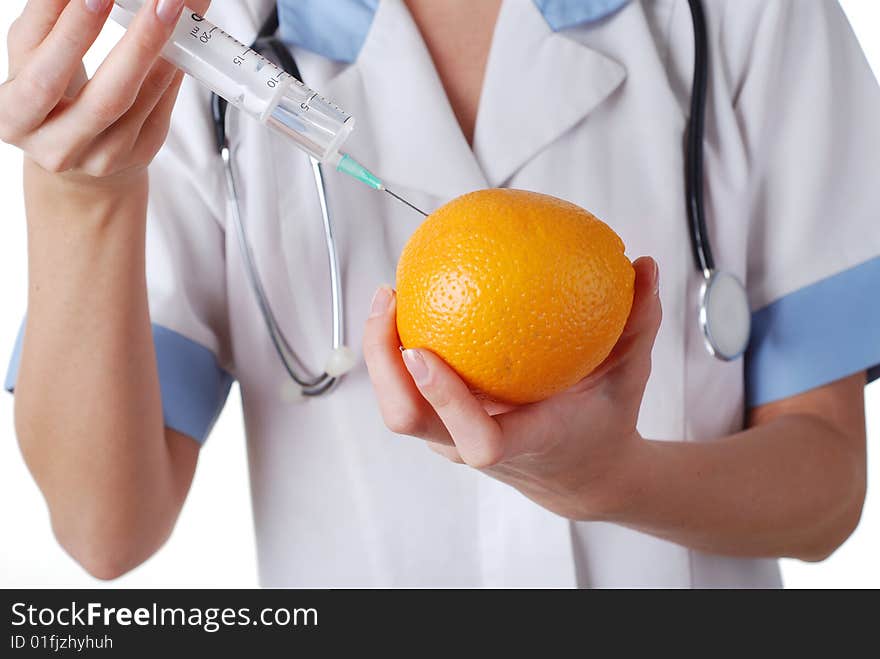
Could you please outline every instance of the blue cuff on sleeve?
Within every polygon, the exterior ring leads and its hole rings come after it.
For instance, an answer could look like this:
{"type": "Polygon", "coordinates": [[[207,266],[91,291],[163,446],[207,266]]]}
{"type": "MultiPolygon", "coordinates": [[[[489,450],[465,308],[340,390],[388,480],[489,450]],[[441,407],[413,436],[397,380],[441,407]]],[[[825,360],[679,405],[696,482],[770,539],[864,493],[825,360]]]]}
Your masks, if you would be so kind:
{"type": "Polygon", "coordinates": [[[880,375],[880,256],[866,262],[787,295],[754,313],[752,317],[752,336],[745,364],[747,404],[752,407],[795,395],[867,369],[869,383],[880,375]]]}
{"type": "MultiPolygon", "coordinates": [[[[220,368],[213,353],[207,348],[167,328],[154,324],[152,328],[157,360],[164,420],[165,426],[191,437],[200,443],[204,443],[226,401],[233,379],[231,375],[220,368]]],[[[8,370],[5,382],[6,391],[13,392],[19,369],[24,328],[22,324],[8,370]]]]}
{"type": "Polygon", "coordinates": [[[204,442],[223,408],[233,381],[232,376],[220,367],[213,352],[207,348],[167,328],[154,324],[152,329],[157,358],[164,422],[166,426],[193,438],[200,443],[204,442]]]}

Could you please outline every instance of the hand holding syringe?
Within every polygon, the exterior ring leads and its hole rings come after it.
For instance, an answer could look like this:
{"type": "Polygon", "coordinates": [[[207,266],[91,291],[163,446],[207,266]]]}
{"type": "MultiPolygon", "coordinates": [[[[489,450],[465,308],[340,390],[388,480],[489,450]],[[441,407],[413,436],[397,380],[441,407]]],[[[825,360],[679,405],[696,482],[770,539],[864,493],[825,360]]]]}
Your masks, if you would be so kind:
{"type": "MultiPolygon", "coordinates": [[[[377,190],[383,190],[405,203],[410,204],[387,189],[378,177],[340,149],[354,128],[354,118],[252,49],[246,46],[198,14],[185,10],[169,42],[163,50],[163,57],[174,64],[240,110],[277,131],[318,161],[328,164],[377,190]]],[[[116,0],[112,17],[126,28],[145,0],[116,0]]]]}

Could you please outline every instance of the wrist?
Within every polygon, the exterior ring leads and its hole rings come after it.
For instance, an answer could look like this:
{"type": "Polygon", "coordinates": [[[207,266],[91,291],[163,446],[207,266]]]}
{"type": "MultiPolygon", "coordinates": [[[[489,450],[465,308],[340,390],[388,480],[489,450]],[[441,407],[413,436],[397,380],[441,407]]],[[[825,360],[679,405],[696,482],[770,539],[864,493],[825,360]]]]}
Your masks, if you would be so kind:
{"type": "Polygon", "coordinates": [[[65,233],[75,230],[103,229],[112,224],[122,223],[134,228],[140,225],[134,219],[145,220],[149,185],[147,170],[143,169],[133,170],[104,178],[94,178],[78,172],[53,173],[46,170],[26,156],[24,162],[24,191],[29,225],[48,225],[63,224],[65,233]]]}
{"type": "Polygon", "coordinates": [[[643,490],[645,481],[644,465],[651,463],[644,457],[650,450],[651,442],[643,438],[637,431],[631,436],[620,441],[613,459],[607,462],[597,483],[593,484],[583,498],[585,513],[582,521],[620,522],[624,520],[628,511],[643,490]]]}

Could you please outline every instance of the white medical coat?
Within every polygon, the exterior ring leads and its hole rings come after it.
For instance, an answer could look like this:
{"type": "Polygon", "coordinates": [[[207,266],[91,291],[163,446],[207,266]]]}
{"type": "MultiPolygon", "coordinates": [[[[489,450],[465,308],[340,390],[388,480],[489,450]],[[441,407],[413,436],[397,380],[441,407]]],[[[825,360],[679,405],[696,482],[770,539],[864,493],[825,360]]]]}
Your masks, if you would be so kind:
{"type": "MultiPolygon", "coordinates": [[[[305,82],[355,115],[358,123],[346,149],[421,208],[432,209],[467,191],[496,186],[534,190],[567,199],[592,211],[622,236],[629,256],[650,255],[659,261],[664,316],[638,426],[646,438],[704,442],[742,429],[747,407],[791,395],[880,364],[880,317],[875,292],[880,270],[880,92],[837,2],[706,0],[711,56],[706,152],[707,214],[717,265],[744,280],[755,315],[755,336],[749,358],[725,364],[706,354],[696,315],[701,278],[693,264],[684,204],[683,145],[693,63],[693,35],[686,0],[636,1],[599,23],[554,33],[530,0],[505,0],[497,23],[471,148],[464,140],[422,38],[401,0],[381,0],[360,55],[349,66],[294,47],[305,82]]],[[[261,582],[268,586],[584,586],[763,587],[781,584],[776,561],[709,555],[612,524],[573,522],[546,511],[507,486],[436,456],[414,438],[396,436],[384,427],[362,359],[331,395],[296,404],[279,395],[286,382],[247,282],[225,199],[222,165],[214,146],[208,91],[187,80],[168,142],[152,168],[148,240],[148,280],[167,424],[204,440],[234,377],[242,390],[261,582]]],[[[231,111],[229,127],[242,207],[264,283],[288,337],[313,370],[322,370],[330,339],[329,277],[318,203],[307,157],[256,122],[231,111]]],[[[422,218],[391,199],[327,170],[327,186],[342,266],[348,343],[357,353],[373,290],[394,280],[397,255],[422,218]]],[[[247,42],[270,9],[269,0],[215,3],[208,16],[247,42]]]]}

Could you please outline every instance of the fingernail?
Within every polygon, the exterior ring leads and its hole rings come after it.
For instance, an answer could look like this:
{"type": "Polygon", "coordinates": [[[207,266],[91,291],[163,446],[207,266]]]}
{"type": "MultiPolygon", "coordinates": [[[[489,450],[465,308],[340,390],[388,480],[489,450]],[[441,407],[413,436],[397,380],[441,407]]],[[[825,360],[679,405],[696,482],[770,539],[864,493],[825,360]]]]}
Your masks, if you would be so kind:
{"type": "Polygon", "coordinates": [[[178,20],[183,8],[184,0],[158,0],[156,7],[156,14],[159,20],[167,24],[175,24],[178,20]]]}
{"type": "Polygon", "coordinates": [[[653,268],[652,276],[653,286],[653,294],[656,295],[659,293],[660,278],[659,267],[657,261],[652,258],[653,268]]]}
{"type": "Polygon", "coordinates": [[[105,9],[109,2],[109,0],[85,0],[85,5],[88,10],[93,13],[101,13],[105,9]]]}
{"type": "Polygon", "coordinates": [[[371,305],[370,318],[378,317],[384,315],[390,307],[393,295],[391,288],[387,286],[382,286],[375,292],[371,305]]]}
{"type": "Polygon", "coordinates": [[[416,383],[420,385],[426,383],[429,373],[428,367],[423,357],[419,351],[414,349],[408,349],[403,351],[404,362],[408,370],[416,383]]]}

